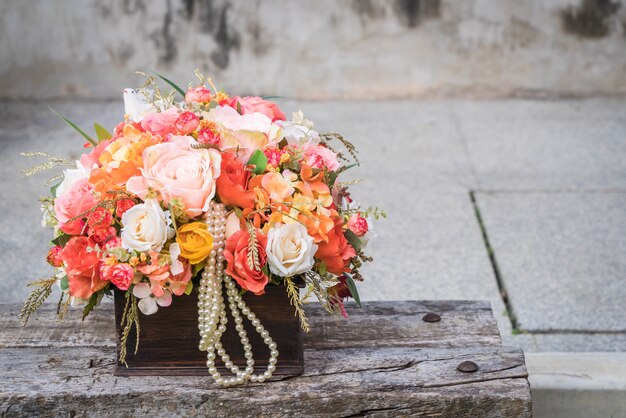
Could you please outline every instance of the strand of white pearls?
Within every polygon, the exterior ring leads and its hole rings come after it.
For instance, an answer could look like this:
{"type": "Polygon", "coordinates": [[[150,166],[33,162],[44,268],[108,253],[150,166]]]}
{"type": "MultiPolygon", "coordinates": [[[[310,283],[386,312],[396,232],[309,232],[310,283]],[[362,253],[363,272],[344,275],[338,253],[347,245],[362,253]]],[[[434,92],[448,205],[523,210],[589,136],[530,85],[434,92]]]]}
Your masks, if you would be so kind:
{"type": "Polygon", "coordinates": [[[256,382],[263,382],[271,377],[276,368],[278,355],[277,346],[254,313],[246,305],[239,293],[233,280],[224,273],[224,258],[223,254],[225,243],[226,211],[223,205],[211,201],[211,206],[206,218],[208,230],[213,236],[213,248],[209,255],[200,281],[198,307],[200,340],[199,349],[207,352],[207,363],[208,372],[217,384],[224,387],[242,384],[247,381],[256,382]],[[246,366],[243,371],[233,363],[221,343],[221,337],[225,331],[228,320],[222,290],[222,282],[225,284],[229,307],[244,350],[244,356],[246,360],[246,366]],[[269,363],[266,370],[260,374],[254,374],[254,363],[252,349],[243,326],[243,320],[242,315],[248,319],[259,333],[270,350],[269,363]],[[216,354],[220,356],[226,368],[230,369],[234,377],[222,377],[215,365],[216,354]]]}

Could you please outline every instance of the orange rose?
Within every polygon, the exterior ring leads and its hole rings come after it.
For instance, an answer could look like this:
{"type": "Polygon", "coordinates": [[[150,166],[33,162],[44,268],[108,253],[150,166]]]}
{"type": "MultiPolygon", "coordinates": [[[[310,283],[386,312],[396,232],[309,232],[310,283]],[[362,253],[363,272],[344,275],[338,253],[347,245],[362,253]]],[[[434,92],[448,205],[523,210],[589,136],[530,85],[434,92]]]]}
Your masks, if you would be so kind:
{"type": "Polygon", "coordinates": [[[90,298],[92,294],[103,288],[108,282],[100,278],[99,269],[100,260],[96,251],[88,251],[88,248],[96,248],[96,242],[88,237],[81,236],[72,238],[63,249],[61,256],[65,263],[69,286],[69,292],[71,296],[86,299],[90,298]]]}
{"type": "Polygon", "coordinates": [[[257,269],[248,265],[248,250],[250,238],[249,234],[247,230],[240,230],[234,234],[227,240],[224,252],[224,256],[227,262],[226,273],[234,279],[244,289],[259,295],[264,294],[264,289],[268,282],[268,277],[260,270],[266,263],[266,253],[265,248],[267,244],[267,237],[256,230],[258,258],[259,258],[259,268],[257,269]]]}
{"type": "Polygon", "coordinates": [[[344,235],[341,220],[336,217],[334,227],[328,234],[328,242],[323,241],[318,243],[319,248],[315,256],[319,259],[325,262],[328,271],[334,274],[339,275],[349,271],[348,265],[348,261],[356,255],[354,248],[348,243],[344,235]]]}
{"type": "Polygon", "coordinates": [[[226,205],[233,205],[242,208],[254,208],[255,193],[251,190],[245,190],[250,177],[250,173],[243,164],[234,154],[226,153],[222,153],[221,174],[216,180],[217,192],[222,202],[226,205]]]}

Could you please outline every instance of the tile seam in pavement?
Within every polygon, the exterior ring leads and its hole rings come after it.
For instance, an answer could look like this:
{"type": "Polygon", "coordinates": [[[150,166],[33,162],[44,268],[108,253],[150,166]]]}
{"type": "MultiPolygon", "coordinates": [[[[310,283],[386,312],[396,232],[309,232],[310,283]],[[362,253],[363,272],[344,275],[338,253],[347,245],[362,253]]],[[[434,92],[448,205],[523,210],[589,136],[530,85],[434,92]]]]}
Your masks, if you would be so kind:
{"type": "Polygon", "coordinates": [[[450,105],[450,114],[452,122],[453,127],[456,134],[461,143],[463,152],[469,166],[469,170],[472,176],[474,183],[479,190],[481,188],[480,179],[472,161],[471,155],[469,149],[468,140],[462,129],[461,122],[454,104],[450,105]]]}
{"type": "Polygon", "coordinates": [[[481,233],[482,239],[490,261],[499,292],[499,294],[506,308],[508,318],[511,324],[512,329],[514,333],[518,333],[519,331],[517,320],[511,304],[499,270],[495,254],[489,240],[486,228],[483,221],[478,204],[475,198],[475,191],[470,190],[469,195],[481,233]]]}

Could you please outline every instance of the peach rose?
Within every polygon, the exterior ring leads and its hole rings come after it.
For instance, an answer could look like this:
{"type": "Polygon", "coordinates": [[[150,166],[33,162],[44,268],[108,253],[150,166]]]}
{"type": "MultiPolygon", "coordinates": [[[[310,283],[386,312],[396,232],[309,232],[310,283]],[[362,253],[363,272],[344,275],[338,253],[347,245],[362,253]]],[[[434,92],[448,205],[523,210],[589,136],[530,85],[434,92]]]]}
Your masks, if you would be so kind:
{"type": "Polygon", "coordinates": [[[242,208],[254,208],[255,193],[251,190],[246,190],[250,175],[250,171],[246,169],[242,162],[233,154],[227,153],[222,154],[221,173],[216,182],[217,188],[217,192],[222,202],[226,205],[233,205],[242,208]]]}
{"type": "Polygon", "coordinates": [[[211,101],[212,95],[211,91],[203,86],[201,86],[188,90],[185,96],[185,101],[189,103],[197,102],[198,103],[206,103],[211,101]]]}
{"type": "Polygon", "coordinates": [[[105,280],[109,281],[115,285],[118,289],[123,290],[128,290],[132,281],[134,277],[134,270],[130,264],[124,263],[118,263],[111,265],[101,265],[100,270],[101,278],[105,280]]]}
{"type": "Polygon", "coordinates": [[[228,101],[228,105],[236,109],[240,107],[242,114],[260,113],[265,115],[273,121],[279,120],[283,121],[286,119],[285,115],[276,104],[270,101],[262,99],[261,97],[255,96],[251,96],[243,97],[235,96],[228,101]]]}
{"type": "Polygon", "coordinates": [[[159,112],[149,113],[141,122],[141,127],[145,130],[155,135],[165,136],[176,131],[176,123],[179,117],[178,110],[174,107],[173,107],[163,112],[159,112]]]}
{"type": "Polygon", "coordinates": [[[83,219],[76,219],[70,222],[70,219],[82,214],[97,205],[98,201],[93,193],[94,189],[87,179],[84,178],[79,180],[67,191],[56,198],[54,202],[54,212],[62,231],[71,235],[77,235],[81,234],[84,224],[83,219]]]}
{"type": "Polygon", "coordinates": [[[226,273],[230,276],[244,289],[259,295],[264,294],[264,289],[268,282],[268,277],[260,270],[266,263],[266,255],[267,237],[258,231],[256,232],[257,244],[257,249],[259,256],[259,267],[258,269],[248,264],[248,250],[250,239],[248,231],[244,230],[240,230],[234,234],[227,240],[224,252],[224,256],[227,262],[226,273]]]}
{"type": "Polygon", "coordinates": [[[61,256],[66,266],[66,271],[68,278],[69,288],[69,292],[71,296],[83,299],[88,299],[91,295],[104,287],[108,282],[100,278],[99,270],[100,260],[96,251],[88,251],[96,247],[96,242],[89,238],[81,236],[72,238],[63,249],[61,256]]]}
{"type": "Polygon", "coordinates": [[[145,200],[148,193],[148,188],[152,188],[159,193],[161,200],[168,206],[173,199],[180,199],[184,205],[184,209],[187,215],[193,218],[198,216],[207,211],[216,191],[216,180],[220,175],[221,156],[218,150],[212,149],[194,149],[190,147],[194,138],[182,136],[172,136],[169,142],[155,145],[148,148],[143,152],[143,168],[141,168],[142,176],[131,177],[127,183],[127,189],[145,200]]]}

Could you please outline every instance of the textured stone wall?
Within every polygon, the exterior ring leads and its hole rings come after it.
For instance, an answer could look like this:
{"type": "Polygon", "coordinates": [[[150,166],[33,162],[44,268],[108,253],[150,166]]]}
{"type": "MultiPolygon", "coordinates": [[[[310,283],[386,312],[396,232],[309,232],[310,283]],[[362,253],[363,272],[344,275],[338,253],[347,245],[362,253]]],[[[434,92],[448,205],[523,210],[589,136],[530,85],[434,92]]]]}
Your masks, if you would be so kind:
{"type": "Polygon", "coordinates": [[[314,0],[152,0],[3,0],[0,4],[0,98],[100,97],[119,98],[123,87],[138,85],[134,70],[155,70],[183,83],[189,82],[195,67],[212,76],[222,86],[239,92],[313,99],[447,95],[469,95],[473,96],[621,94],[626,92],[626,6],[617,0],[314,0]]]}

